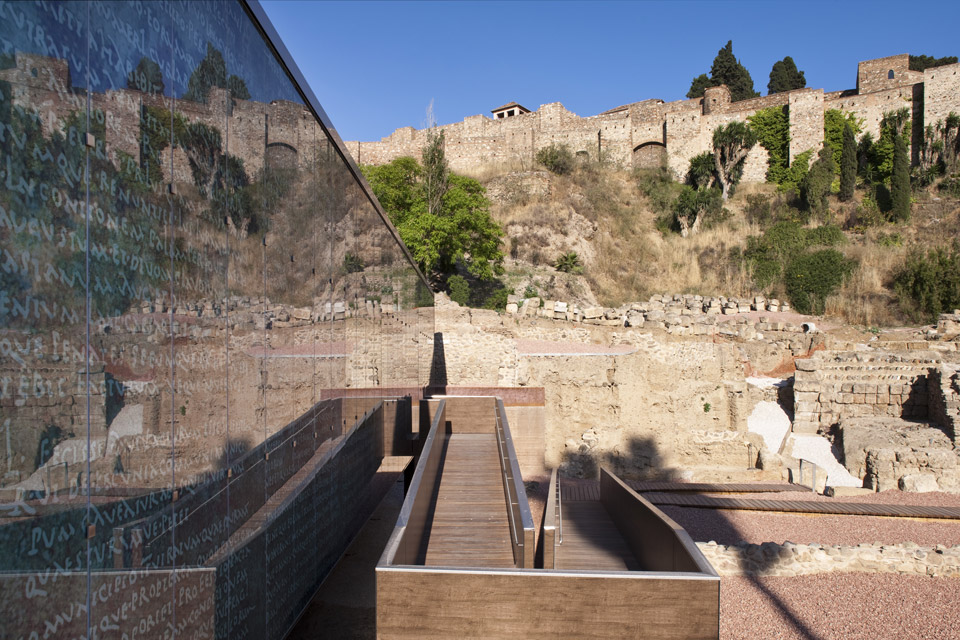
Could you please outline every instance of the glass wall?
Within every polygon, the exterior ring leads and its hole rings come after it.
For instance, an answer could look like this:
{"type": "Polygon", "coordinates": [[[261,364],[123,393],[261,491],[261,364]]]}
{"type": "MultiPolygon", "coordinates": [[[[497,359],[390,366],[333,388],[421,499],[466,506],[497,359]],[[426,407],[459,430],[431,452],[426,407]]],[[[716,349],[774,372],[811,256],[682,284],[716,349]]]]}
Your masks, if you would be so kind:
{"type": "Polygon", "coordinates": [[[272,48],[249,7],[234,1],[194,0],[187,2],[0,2],[0,465],[0,637],[89,637],[281,637],[339,554],[339,546],[351,533],[350,509],[383,454],[383,439],[369,414],[386,398],[418,399],[429,378],[433,335],[432,294],[341,148],[272,48]]]}

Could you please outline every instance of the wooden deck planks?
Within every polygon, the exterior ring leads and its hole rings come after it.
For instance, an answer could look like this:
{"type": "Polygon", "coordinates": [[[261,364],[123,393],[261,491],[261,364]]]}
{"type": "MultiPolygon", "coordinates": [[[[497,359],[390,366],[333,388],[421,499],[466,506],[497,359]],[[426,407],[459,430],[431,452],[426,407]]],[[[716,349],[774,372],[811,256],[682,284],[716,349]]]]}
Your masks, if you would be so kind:
{"type": "Polygon", "coordinates": [[[428,542],[425,564],[429,566],[443,566],[501,568],[514,567],[514,562],[509,523],[501,475],[498,450],[495,435],[454,433],[449,437],[428,542]]]}
{"type": "Polygon", "coordinates": [[[597,501],[569,501],[563,505],[562,534],[562,543],[556,546],[556,569],[620,571],[640,570],[640,566],[602,504],[597,501]]]}
{"type": "Polygon", "coordinates": [[[861,515],[887,517],[900,517],[954,519],[960,519],[960,507],[939,507],[931,506],[821,501],[795,501],[753,498],[734,498],[705,496],[693,494],[647,493],[643,496],[656,505],[670,505],[703,508],[732,509],[835,515],[861,515]]]}
{"type": "Polygon", "coordinates": [[[681,492],[704,493],[750,493],[795,492],[810,492],[810,488],[788,483],[697,483],[675,482],[647,482],[636,481],[627,483],[637,492],[681,492]]]}

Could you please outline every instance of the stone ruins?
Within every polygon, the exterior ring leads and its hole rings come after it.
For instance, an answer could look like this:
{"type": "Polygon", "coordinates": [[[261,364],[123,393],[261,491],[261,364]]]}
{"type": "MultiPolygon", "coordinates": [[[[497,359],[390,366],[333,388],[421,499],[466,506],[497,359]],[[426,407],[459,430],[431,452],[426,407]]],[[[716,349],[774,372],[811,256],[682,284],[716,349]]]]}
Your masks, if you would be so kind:
{"type": "MultiPolygon", "coordinates": [[[[686,174],[691,157],[710,150],[713,129],[734,120],[742,121],[762,108],[783,107],[789,114],[790,159],[807,150],[818,151],[822,144],[824,111],[836,108],[863,119],[863,131],[878,137],[882,114],[908,106],[912,112],[914,154],[925,125],[944,119],[951,111],[960,111],[960,63],[919,71],[909,70],[908,53],[858,63],[856,89],[833,91],[806,88],[732,103],[726,86],[708,88],[703,98],[667,102],[651,99],[616,107],[595,116],[579,117],[557,102],[542,105],[538,110],[509,117],[469,116],[461,122],[440,126],[445,134],[447,159],[454,170],[467,172],[508,167],[532,167],[537,150],[554,143],[566,144],[575,152],[595,157],[599,148],[608,160],[625,167],[656,167],[665,163],[679,179],[686,174]]],[[[418,157],[426,139],[426,131],[404,126],[379,141],[344,143],[360,164],[385,164],[402,155],[418,157]]],[[[767,166],[767,151],[757,144],[746,158],[742,180],[746,182],[764,182],[767,166]]]]}

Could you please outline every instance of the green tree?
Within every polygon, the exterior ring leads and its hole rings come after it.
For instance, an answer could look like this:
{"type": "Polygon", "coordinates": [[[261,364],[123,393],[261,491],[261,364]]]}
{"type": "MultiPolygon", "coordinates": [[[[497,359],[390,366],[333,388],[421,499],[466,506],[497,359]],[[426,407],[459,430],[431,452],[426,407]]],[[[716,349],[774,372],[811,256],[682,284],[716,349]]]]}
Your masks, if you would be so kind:
{"type": "Polygon", "coordinates": [[[890,214],[892,221],[904,222],[909,220],[911,191],[909,161],[906,144],[903,134],[895,137],[894,146],[893,163],[890,189],[891,193],[892,209],[890,214]]]}
{"type": "Polygon", "coordinates": [[[405,157],[379,167],[363,166],[362,170],[375,194],[400,234],[401,238],[425,273],[442,275],[455,273],[457,263],[463,264],[469,272],[481,279],[488,279],[502,270],[503,253],[500,249],[502,229],[490,216],[489,205],[484,189],[478,181],[452,173],[447,173],[447,188],[435,212],[428,212],[425,183],[425,170],[413,158],[405,157]]]}
{"type": "Polygon", "coordinates": [[[768,87],[768,94],[773,94],[803,88],[806,86],[804,72],[798,70],[794,61],[791,56],[787,56],[781,60],[774,63],[770,73],[768,87]]]}
{"type": "Polygon", "coordinates": [[[908,256],[904,265],[895,276],[894,286],[900,300],[900,304],[906,313],[915,319],[923,319],[934,322],[939,314],[960,307],[960,244],[955,239],[949,249],[942,247],[928,250],[925,255],[921,250],[913,250],[908,256]]]}
{"type": "Polygon", "coordinates": [[[867,169],[868,176],[875,182],[888,182],[892,173],[895,142],[896,137],[903,136],[905,141],[910,139],[912,128],[909,109],[905,107],[895,111],[884,113],[880,125],[880,134],[877,140],[868,146],[867,169]]]}
{"type": "Polygon", "coordinates": [[[722,200],[728,199],[731,187],[738,182],[742,171],[742,165],[747,155],[757,140],[756,135],[750,127],[741,121],[734,121],[724,126],[720,126],[715,129],[712,140],[716,174],[722,189],[722,200]]]}
{"type": "Polygon", "coordinates": [[[840,187],[838,196],[840,201],[849,201],[853,196],[856,184],[857,168],[857,147],[853,129],[848,122],[846,123],[843,130],[843,135],[841,152],[840,173],[840,187]]]}
{"type": "Polygon", "coordinates": [[[810,168],[804,180],[802,187],[802,194],[805,202],[810,211],[820,216],[827,211],[827,199],[835,173],[835,167],[833,159],[833,152],[830,146],[826,144],[819,152],[818,158],[810,168]]]}
{"type": "Polygon", "coordinates": [[[924,55],[909,55],[909,69],[916,71],[923,71],[928,68],[932,68],[949,64],[954,64],[958,62],[958,56],[948,56],[940,58],[924,55]]]}
{"type": "Polygon", "coordinates": [[[759,110],[747,118],[751,129],[757,134],[758,141],[768,152],[768,168],[766,176],[767,181],[779,184],[783,183],[788,174],[788,162],[790,137],[789,132],[789,120],[786,107],[772,107],[759,110]]]}
{"type": "Polygon", "coordinates": [[[686,95],[687,98],[694,99],[703,97],[706,89],[716,85],[706,74],[701,74],[693,79],[691,83],[691,86],[686,95]]]}
{"type": "Polygon", "coordinates": [[[216,87],[227,89],[233,99],[249,99],[250,95],[244,81],[236,75],[228,75],[225,61],[221,52],[208,42],[206,56],[192,73],[188,81],[187,89],[182,99],[205,103],[210,89],[216,87]]]}
{"type": "Polygon", "coordinates": [[[705,189],[714,181],[715,175],[715,161],[712,153],[705,152],[693,157],[690,161],[690,165],[687,176],[687,182],[698,189],[705,189]]]}
{"type": "Polygon", "coordinates": [[[822,314],[825,309],[825,299],[837,289],[856,266],[855,262],[844,257],[842,253],[834,249],[822,249],[809,253],[803,253],[794,257],[788,262],[784,274],[784,281],[788,297],[796,310],[801,313],[813,313],[822,314]]]}
{"type": "Polygon", "coordinates": [[[824,114],[824,142],[829,145],[833,151],[833,158],[835,166],[838,170],[841,168],[844,129],[848,124],[851,128],[855,137],[861,130],[862,120],[858,119],[854,114],[835,109],[827,109],[824,114]]]}
{"type": "Polygon", "coordinates": [[[687,94],[687,98],[698,98],[703,96],[706,88],[724,84],[729,88],[732,102],[760,96],[754,90],[752,78],[747,70],[734,56],[732,50],[732,41],[729,42],[719,51],[713,62],[709,79],[705,73],[695,77],[687,94]]]}
{"type": "Polygon", "coordinates": [[[674,214],[682,237],[697,234],[703,225],[705,218],[722,210],[721,192],[717,189],[697,189],[684,185],[674,205],[674,214]]]}
{"type": "Polygon", "coordinates": [[[428,215],[439,215],[444,197],[448,189],[449,168],[445,156],[445,135],[443,130],[438,131],[433,127],[427,131],[427,143],[422,151],[423,177],[423,186],[428,215]]]}
{"type": "Polygon", "coordinates": [[[447,280],[447,284],[450,292],[450,299],[462,306],[468,306],[470,298],[470,289],[469,284],[464,277],[455,274],[450,276],[447,280]]]}
{"type": "Polygon", "coordinates": [[[734,102],[759,96],[760,94],[754,91],[753,81],[748,71],[735,57],[732,51],[732,39],[718,52],[711,69],[711,79],[715,85],[726,84],[731,93],[731,98],[734,102]]]}
{"type": "Polygon", "coordinates": [[[130,89],[153,95],[162,95],[165,88],[161,68],[155,61],[147,57],[142,57],[135,68],[128,74],[127,83],[127,87],[130,89]]]}

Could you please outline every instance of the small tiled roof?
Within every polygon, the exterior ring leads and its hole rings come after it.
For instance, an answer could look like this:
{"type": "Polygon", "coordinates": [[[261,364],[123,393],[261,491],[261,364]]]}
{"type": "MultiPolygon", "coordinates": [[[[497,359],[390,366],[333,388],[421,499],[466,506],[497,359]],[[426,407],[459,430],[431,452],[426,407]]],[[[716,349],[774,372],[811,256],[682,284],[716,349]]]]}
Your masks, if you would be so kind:
{"type": "Polygon", "coordinates": [[[503,110],[511,108],[516,107],[525,112],[530,112],[530,110],[516,102],[511,102],[506,104],[491,111],[491,113],[495,113],[503,110]]]}

